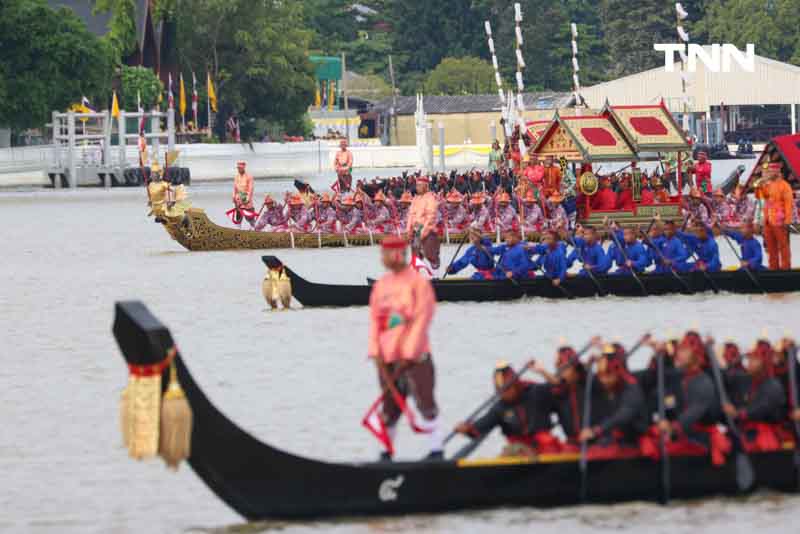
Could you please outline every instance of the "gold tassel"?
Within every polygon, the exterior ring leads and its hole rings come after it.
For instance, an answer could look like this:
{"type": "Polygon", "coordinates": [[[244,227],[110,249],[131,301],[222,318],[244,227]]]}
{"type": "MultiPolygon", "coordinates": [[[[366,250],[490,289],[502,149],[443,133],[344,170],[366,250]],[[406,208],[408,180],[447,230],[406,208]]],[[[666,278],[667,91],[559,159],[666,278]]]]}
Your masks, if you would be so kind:
{"type": "Polygon", "coordinates": [[[161,374],[153,376],[132,376],[128,388],[127,411],[129,434],[129,453],[132,458],[139,459],[145,459],[156,455],[158,451],[159,435],[159,420],[161,393],[161,374]]]}
{"type": "Polygon", "coordinates": [[[167,390],[164,394],[161,407],[160,438],[159,453],[171,469],[176,470],[181,462],[190,456],[193,416],[192,412],[183,390],[178,382],[176,369],[174,361],[170,363],[170,379],[167,390]]]}
{"type": "Polygon", "coordinates": [[[121,392],[119,408],[120,422],[120,427],[123,445],[127,450],[130,447],[131,439],[130,440],[131,432],[130,401],[130,384],[133,378],[129,377],[128,384],[121,392]]]}

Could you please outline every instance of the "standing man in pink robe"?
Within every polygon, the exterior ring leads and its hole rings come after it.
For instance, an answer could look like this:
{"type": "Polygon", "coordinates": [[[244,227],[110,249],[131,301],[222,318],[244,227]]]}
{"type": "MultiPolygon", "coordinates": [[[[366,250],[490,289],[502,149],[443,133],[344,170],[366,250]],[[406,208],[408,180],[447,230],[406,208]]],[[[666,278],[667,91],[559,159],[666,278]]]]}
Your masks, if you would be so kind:
{"type": "Polygon", "coordinates": [[[429,190],[430,180],[428,176],[421,176],[416,179],[416,188],[417,194],[412,201],[409,211],[406,232],[408,238],[412,245],[412,251],[415,255],[424,257],[430,264],[434,272],[440,267],[440,242],[436,227],[437,216],[439,207],[436,195],[429,190]]]}
{"type": "Polygon", "coordinates": [[[233,223],[240,227],[244,218],[247,220],[251,227],[255,224],[257,215],[253,205],[254,181],[252,176],[246,172],[246,162],[242,161],[237,161],[237,173],[234,179],[234,184],[232,200],[234,205],[233,209],[227,212],[233,223]]]}
{"type": "Polygon", "coordinates": [[[353,165],[353,155],[348,149],[347,141],[343,139],[340,143],[340,151],[336,153],[334,164],[339,183],[339,192],[349,192],[351,189],[352,177],[351,173],[353,165]]]}
{"type": "MultiPolygon", "coordinates": [[[[382,243],[382,262],[389,272],[374,284],[370,298],[370,322],[368,346],[368,354],[377,366],[380,385],[385,392],[380,416],[386,428],[388,450],[381,455],[384,460],[391,460],[393,449],[391,445],[396,433],[397,423],[403,410],[395,397],[395,392],[405,399],[408,394],[413,396],[416,406],[424,419],[415,425],[430,436],[430,453],[427,459],[443,459],[443,442],[438,421],[438,407],[434,397],[435,375],[428,332],[436,307],[435,293],[430,282],[415,272],[408,262],[406,240],[398,237],[386,237],[382,243]]],[[[405,414],[413,421],[411,412],[405,414]]]]}

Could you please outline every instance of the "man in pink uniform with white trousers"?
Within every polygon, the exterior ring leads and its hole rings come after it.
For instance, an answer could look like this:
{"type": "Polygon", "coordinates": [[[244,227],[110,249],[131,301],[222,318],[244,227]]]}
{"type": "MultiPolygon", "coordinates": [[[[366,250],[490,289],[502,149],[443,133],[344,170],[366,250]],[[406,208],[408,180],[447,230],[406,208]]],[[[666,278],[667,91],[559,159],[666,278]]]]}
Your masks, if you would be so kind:
{"type": "MultiPolygon", "coordinates": [[[[391,443],[394,439],[398,421],[404,409],[395,399],[394,392],[404,399],[408,395],[412,396],[423,420],[417,426],[430,437],[430,453],[427,459],[441,459],[443,455],[443,441],[438,420],[438,408],[434,397],[435,377],[428,332],[436,308],[436,298],[431,282],[415,272],[408,262],[406,240],[396,237],[386,237],[382,243],[382,261],[389,272],[374,284],[370,298],[370,321],[368,353],[377,366],[381,388],[386,392],[380,415],[391,443]]],[[[387,460],[391,459],[391,446],[390,451],[384,452],[382,457],[387,460]]],[[[413,427],[413,414],[406,413],[413,427]]]]}

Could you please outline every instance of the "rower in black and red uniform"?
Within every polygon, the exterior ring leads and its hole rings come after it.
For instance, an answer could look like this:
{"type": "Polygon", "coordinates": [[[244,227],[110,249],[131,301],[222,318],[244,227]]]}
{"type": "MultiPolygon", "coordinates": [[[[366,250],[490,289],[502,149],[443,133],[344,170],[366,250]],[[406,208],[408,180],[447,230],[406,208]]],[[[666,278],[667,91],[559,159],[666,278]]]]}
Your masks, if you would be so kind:
{"type": "MultiPolygon", "coordinates": [[[[732,392],[732,402],[723,405],[723,411],[734,419],[744,434],[745,446],[748,450],[764,452],[778,450],[781,446],[782,427],[781,423],[785,416],[786,395],[779,381],[774,377],[773,366],[773,349],[769,341],[761,339],[757,342],[755,347],[747,355],[747,370],[726,369],[725,380],[728,390],[732,392]]],[[[725,358],[719,358],[721,368],[726,366],[725,358]]]]}
{"type": "Polygon", "coordinates": [[[775,377],[781,384],[787,396],[787,416],[789,420],[800,421],[800,406],[795,406],[790,397],[790,377],[788,365],[793,364],[795,367],[796,387],[800,393],[800,363],[795,358],[792,362],[791,355],[795,347],[794,339],[785,338],[781,340],[773,354],[773,369],[775,377]]]}
{"type": "Polygon", "coordinates": [[[540,369],[536,369],[550,382],[555,404],[555,408],[559,422],[567,440],[567,445],[576,450],[578,439],[582,426],[582,418],[583,402],[586,379],[586,371],[573,348],[569,346],[563,346],[558,349],[556,363],[558,371],[556,377],[544,372],[540,369]]]}
{"type": "MultiPolygon", "coordinates": [[[[701,455],[710,452],[713,464],[718,466],[725,463],[725,456],[731,449],[730,443],[717,427],[720,416],[719,402],[712,379],[704,370],[707,366],[703,341],[696,332],[688,332],[678,346],[675,357],[675,369],[671,372],[665,371],[665,403],[667,420],[658,422],[656,431],[649,435],[654,438],[661,432],[668,433],[670,440],[667,446],[670,454],[679,454],[701,455]]],[[[658,456],[657,440],[643,440],[643,451],[645,455],[658,456]]],[[[663,347],[657,346],[656,350],[667,350],[663,347]]]]}
{"type": "Polygon", "coordinates": [[[473,422],[463,422],[456,426],[455,431],[466,436],[476,439],[492,431],[495,427],[499,427],[508,441],[501,456],[534,456],[540,453],[555,453],[560,451],[560,443],[550,432],[552,425],[550,416],[553,411],[553,399],[549,385],[527,382],[520,379],[508,362],[499,362],[494,373],[494,384],[501,398],[483,416],[473,422]]]}
{"type": "Polygon", "coordinates": [[[601,452],[605,455],[613,456],[623,452],[620,448],[635,448],[637,454],[639,436],[646,432],[649,422],[644,394],[636,379],[629,372],[626,365],[624,348],[618,344],[606,344],[602,354],[596,365],[596,381],[593,387],[591,406],[590,425],[579,433],[579,442],[588,441],[605,449],[601,451],[593,447],[592,453],[596,455],[601,452]]]}

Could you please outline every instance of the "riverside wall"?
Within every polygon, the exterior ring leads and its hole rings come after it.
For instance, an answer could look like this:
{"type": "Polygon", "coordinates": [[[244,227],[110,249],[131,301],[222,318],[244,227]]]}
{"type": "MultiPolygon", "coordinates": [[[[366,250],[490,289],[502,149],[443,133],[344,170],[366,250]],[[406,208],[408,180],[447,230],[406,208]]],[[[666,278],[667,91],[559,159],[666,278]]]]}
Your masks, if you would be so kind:
{"type": "MultiPolygon", "coordinates": [[[[234,172],[237,160],[245,160],[248,164],[248,170],[256,177],[310,176],[333,173],[333,163],[338,144],[321,141],[295,143],[211,144],[193,144],[175,145],[180,155],[175,165],[190,168],[192,181],[212,181],[229,179],[234,172]]],[[[0,149],[0,187],[32,187],[50,185],[45,170],[56,159],[51,144],[41,146],[8,148],[0,149]]],[[[421,164],[419,151],[416,146],[367,146],[351,146],[355,169],[384,168],[419,168],[421,164]]],[[[448,168],[465,168],[486,166],[488,159],[489,146],[473,145],[445,146],[445,163],[448,168]]],[[[81,162],[96,163],[102,160],[101,150],[96,146],[76,148],[76,158],[81,162]]],[[[125,156],[128,165],[136,165],[139,158],[136,146],[127,146],[125,156]]],[[[118,147],[111,147],[111,164],[116,164],[120,156],[118,147]]],[[[438,147],[434,147],[434,164],[437,171],[441,160],[438,147]]],[[[162,159],[165,148],[163,144],[161,149],[162,159]]]]}

